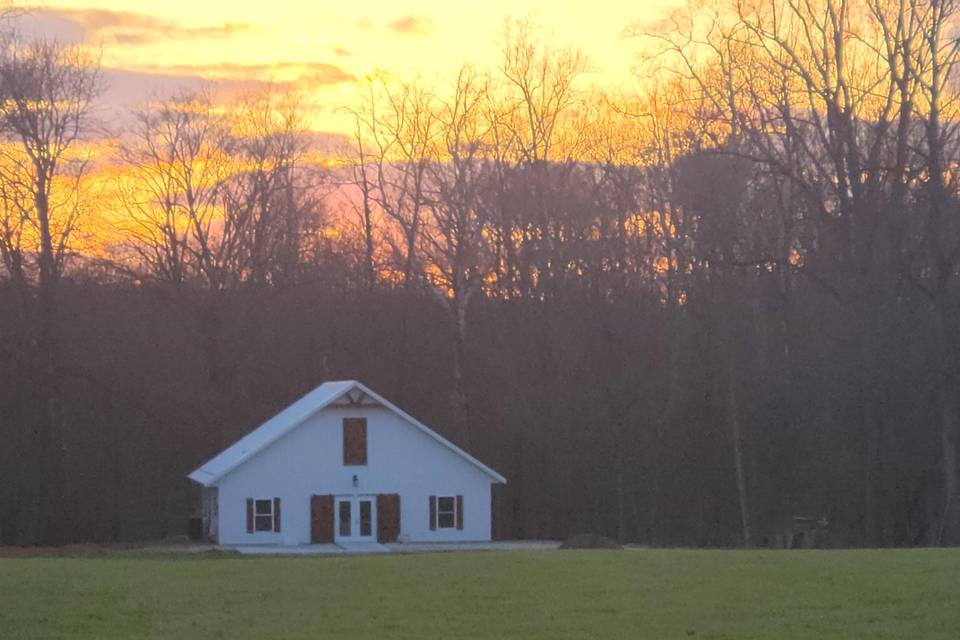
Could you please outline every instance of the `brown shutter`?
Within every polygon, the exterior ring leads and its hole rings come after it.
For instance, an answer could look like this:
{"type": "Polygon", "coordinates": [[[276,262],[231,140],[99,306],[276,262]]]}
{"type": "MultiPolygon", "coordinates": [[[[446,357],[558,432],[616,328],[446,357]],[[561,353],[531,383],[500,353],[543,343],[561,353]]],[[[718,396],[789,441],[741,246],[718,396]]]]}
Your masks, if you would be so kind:
{"type": "Polygon", "coordinates": [[[377,497],[377,530],[378,542],[394,542],[398,539],[400,531],[400,498],[399,494],[379,494],[377,497]]]}
{"type": "Polygon", "coordinates": [[[280,509],[281,501],[279,497],[274,497],[273,502],[273,512],[274,532],[280,532],[281,530],[280,509]]]}
{"type": "Polygon", "coordinates": [[[334,539],[334,499],[333,495],[313,495],[310,500],[311,516],[311,544],[324,544],[333,543],[334,539]]]}
{"type": "Polygon", "coordinates": [[[460,530],[464,529],[463,524],[463,495],[456,495],[456,528],[460,530]]]}
{"type": "Polygon", "coordinates": [[[366,418],[343,418],[343,465],[367,465],[367,422],[366,418]]]}
{"type": "Polygon", "coordinates": [[[254,502],[252,498],[246,498],[246,527],[247,533],[254,533],[254,502]]]}
{"type": "Polygon", "coordinates": [[[429,526],[430,530],[436,530],[437,499],[437,496],[429,496],[429,526]]]}

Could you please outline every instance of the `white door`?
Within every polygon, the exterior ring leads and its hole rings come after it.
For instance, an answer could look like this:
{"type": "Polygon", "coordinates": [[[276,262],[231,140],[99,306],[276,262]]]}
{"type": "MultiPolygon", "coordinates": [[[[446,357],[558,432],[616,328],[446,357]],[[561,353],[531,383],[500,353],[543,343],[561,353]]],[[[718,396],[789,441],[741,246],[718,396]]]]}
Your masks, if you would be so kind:
{"type": "Polygon", "coordinates": [[[376,541],[376,496],[338,496],[336,500],[336,521],[335,525],[336,541],[376,541]]]}

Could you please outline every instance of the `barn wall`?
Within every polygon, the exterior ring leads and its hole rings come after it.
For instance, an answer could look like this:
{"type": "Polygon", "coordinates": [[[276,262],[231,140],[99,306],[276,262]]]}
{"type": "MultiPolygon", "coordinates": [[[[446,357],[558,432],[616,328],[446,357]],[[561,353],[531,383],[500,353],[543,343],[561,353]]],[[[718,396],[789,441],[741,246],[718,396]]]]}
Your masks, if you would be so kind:
{"type": "Polygon", "coordinates": [[[219,481],[219,536],[221,544],[308,544],[310,539],[310,496],[314,494],[361,495],[398,492],[401,497],[401,541],[485,541],[491,539],[491,479],[479,469],[385,408],[342,409],[329,408],[312,417],[219,481]],[[344,417],[366,417],[368,421],[368,464],[364,466],[343,466],[342,421],[344,417]],[[280,533],[266,532],[246,533],[246,498],[262,499],[280,497],[282,502],[282,529],[280,533]],[[464,528],[430,531],[429,526],[429,495],[464,495],[464,528]],[[354,489],[351,477],[358,475],[358,486],[354,489]]]}

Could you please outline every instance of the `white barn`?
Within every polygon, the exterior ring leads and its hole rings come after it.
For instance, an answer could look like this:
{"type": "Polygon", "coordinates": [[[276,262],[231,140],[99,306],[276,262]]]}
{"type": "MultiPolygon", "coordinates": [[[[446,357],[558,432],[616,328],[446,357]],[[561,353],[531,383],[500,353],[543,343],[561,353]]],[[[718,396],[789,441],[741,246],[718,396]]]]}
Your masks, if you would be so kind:
{"type": "Polygon", "coordinates": [[[338,381],[322,384],[188,475],[202,486],[203,525],[206,536],[222,545],[351,543],[356,542],[426,542],[487,541],[491,539],[491,485],[506,482],[505,478],[357,381],[338,381]]]}

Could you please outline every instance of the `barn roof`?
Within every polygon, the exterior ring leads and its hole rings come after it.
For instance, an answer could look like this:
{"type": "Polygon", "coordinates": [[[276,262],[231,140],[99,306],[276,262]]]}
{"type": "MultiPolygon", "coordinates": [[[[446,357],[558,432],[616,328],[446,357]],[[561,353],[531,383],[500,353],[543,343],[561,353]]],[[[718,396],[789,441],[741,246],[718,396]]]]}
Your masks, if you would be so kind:
{"type": "Polygon", "coordinates": [[[358,381],[346,380],[326,382],[305,395],[189,474],[189,478],[205,486],[216,484],[222,478],[264,449],[281,438],[311,416],[327,407],[350,392],[357,389],[399,416],[500,483],[507,482],[503,476],[473,457],[358,381]]]}

